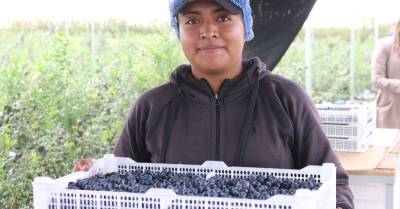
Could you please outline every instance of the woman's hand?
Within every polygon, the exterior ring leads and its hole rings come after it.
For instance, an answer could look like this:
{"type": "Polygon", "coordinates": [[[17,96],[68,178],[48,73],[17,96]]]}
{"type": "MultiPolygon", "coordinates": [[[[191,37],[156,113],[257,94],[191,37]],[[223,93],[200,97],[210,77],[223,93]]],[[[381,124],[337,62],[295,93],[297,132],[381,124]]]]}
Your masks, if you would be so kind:
{"type": "Polygon", "coordinates": [[[83,171],[88,171],[92,166],[93,162],[95,159],[91,158],[93,159],[86,159],[80,160],[74,165],[73,170],[72,172],[83,171]]]}

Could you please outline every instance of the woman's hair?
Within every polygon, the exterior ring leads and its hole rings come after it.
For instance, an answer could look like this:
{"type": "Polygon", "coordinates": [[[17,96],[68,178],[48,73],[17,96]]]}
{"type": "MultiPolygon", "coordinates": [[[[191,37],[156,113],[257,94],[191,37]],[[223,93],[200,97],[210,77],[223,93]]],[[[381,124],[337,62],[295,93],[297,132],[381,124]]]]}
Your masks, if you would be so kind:
{"type": "Polygon", "coordinates": [[[394,45],[395,50],[398,54],[400,57],[400,19],[399,19],[396,24],[395,27],[394,32],[394,36],[395,40],[394,45]]]}

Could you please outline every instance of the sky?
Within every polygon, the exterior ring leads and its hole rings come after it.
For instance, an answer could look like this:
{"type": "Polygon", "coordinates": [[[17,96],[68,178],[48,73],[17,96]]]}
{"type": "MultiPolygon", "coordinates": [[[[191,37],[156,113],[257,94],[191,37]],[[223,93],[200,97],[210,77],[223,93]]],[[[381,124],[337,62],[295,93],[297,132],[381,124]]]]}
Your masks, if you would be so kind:
{"type": "MultiPolygon", "coordinates": [[[[22,20],[33,21],[38,20],[69,21],[73,20],[82,21],[104,21],[108,19],[115,19],[124,20],[133,23],[147,24],[157,22],[167,22],[169,19],[168,4],[168,0],[0,0],[0,26],[6,26],[17,20],[22,20]]],[[[307,22],[309,24],[316,27],[327,26],[347,26],[358,25],[374,18],[380,23],[388,23],[393,22],[400,18],[400,13],[398,9],[400,6],[400,0],[318,0],[307,22]]]]}
{"type": "Polygon", "coordinates": [[[168,0],[0,0],[0,25],[8,24],[16,20],[28,20],[33,21],[38,19],[43,20],[63,21],[68,20],[88,21],[92,20],[99,21],[104,21],[110,18],[124,20],[134,23],[141,23],[145,24],[156,21],[168,21],[169,17],[168,4],[168,0]]]}
{"type": "Polygon", "coordinates": [[[399,19],[400,19],[400,14],[399,10],[400,6],[400,0],[318,0],[312,11],[307,21],[312,25],[319,26],[349,26],[347,27],[362,25],[374,18],[377,23],[384,24],[393,23],[399,19]]]}

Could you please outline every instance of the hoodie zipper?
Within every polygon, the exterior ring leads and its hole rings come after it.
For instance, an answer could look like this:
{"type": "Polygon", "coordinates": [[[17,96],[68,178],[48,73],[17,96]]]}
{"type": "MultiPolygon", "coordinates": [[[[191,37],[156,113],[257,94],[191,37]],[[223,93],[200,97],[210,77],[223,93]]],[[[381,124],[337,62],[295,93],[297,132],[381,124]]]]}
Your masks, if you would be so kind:
{"type": "Polygon", "coordinates": [[[221,102],[218,94],[214,94],[214,104],[216,107],[216,142],[215,155],[215,159],[217,160],[221,160],[220,157],[220,110],[221,102]]]}

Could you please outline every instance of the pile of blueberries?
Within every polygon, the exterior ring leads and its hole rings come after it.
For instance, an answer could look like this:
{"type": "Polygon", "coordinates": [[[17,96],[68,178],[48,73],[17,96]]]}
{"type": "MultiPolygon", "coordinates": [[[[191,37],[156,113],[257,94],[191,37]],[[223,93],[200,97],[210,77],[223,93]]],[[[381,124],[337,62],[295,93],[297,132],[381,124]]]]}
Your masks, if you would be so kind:
{"type": "Polygon", "coordinates": [[[122,174],[118,173],[99,174],[89,178],[77,180],[68,184],[68,189],[106,191],[144,193],[151,188],[164,188],[173,190],[176,194],[194,196],[223,197],[258,199],[265,200],[276,194],[294,195],[297,189],[305,188],[303,189],[317,190],[321,184],[315,178],[311,177],[303,181],[295,179],[284,179],[278,178],[272,175],[250,175],[245,178],[230,178],[217,175],[207,179],[205,175],[201,175],[189,173],[183,174],[175,173],[165,170],[161,171],[139,170],[122,174]]]}

